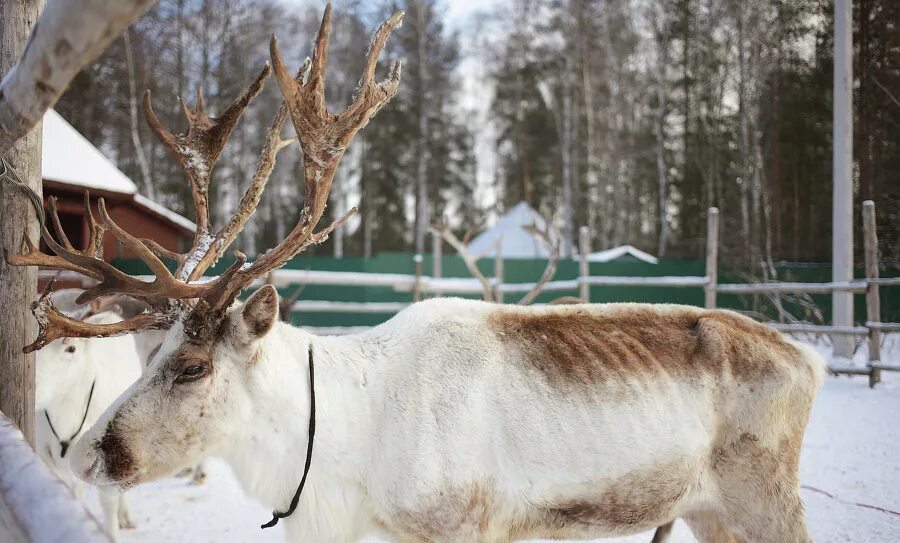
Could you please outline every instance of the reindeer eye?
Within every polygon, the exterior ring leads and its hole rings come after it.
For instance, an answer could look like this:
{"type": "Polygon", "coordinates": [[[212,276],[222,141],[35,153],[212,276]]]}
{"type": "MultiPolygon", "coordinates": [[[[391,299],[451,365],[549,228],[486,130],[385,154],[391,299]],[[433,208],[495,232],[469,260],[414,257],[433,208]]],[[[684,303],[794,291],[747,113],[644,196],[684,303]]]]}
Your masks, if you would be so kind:
{"type": "Polygon", "coordinates": [[[176,382],[187,382],[192,381],[204,376],[207,371],[207,367],[203,365],[189,365],[182,370],[181,374],[177,377],[176,382]]]}
{"type": "Polygon", "coordinates": [[[76,347],[74,346],[68,346],[65,350],[66,353],[73,353],[76,351],[76,347]]]}

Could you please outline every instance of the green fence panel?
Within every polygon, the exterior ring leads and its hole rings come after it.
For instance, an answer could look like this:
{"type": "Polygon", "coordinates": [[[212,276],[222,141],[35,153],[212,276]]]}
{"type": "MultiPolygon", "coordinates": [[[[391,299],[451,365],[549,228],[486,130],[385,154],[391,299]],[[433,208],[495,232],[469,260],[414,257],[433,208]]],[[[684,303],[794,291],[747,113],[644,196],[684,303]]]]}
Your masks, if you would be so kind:
{"type": "MultiPolygon", "coordinates": [[[[285,268],[303,270],[415,274],[413,255],[408,253],[381,253],[369,259],[357,257],[299,256],[288,262],[285,268]]],[[[671,303],[702,306],[704,301],[702,287],[591,286],[590,291],[591,303],[616,302],[671,303]]],[[[591,276],[657,277],[662,276],[704,276],[704,261],[661,260],[657,265],[633,260],[588,264],[591,276]]],[[[395,292],[391,287],[371,287],[332,285],[306,285],[300,300],[319,300],[357,302],[412,302],[412,292],[395,292]]],[[[389,319],[392,314],[314,312],[292,312],[292,321],[296,324],[312,326],[372,326],[389,319]]],[[[828,293],[802,296],[790,295],[779,297],[784,310],[795,317],[814,322],[829,323],[831,316],[831,297],[828,293]]],[[[762,294],[750,295],[718,294],[718,306],[758,314],[759,318],[779,319],[775,299],[762,294]]],[[[540,278],[548,262],[538,259],[505,259],[503,283],[533,283],[540,278]]],[[[810,264],[806,265],[779,265],[776,270],[779,281],[802,282],[830,282],[832,269],[828,265],[810,264]]],[[[882,321],[887,322],[900,322],[900,286],[881,287],[882,321]]],[[[443,255],[441,263],[443,277],[468,278],[470,274],[461,258],[455,255],[443,255]]],[[[560,260],[554,280],[571,280],[578,278],[579,262],[572,260],[560,260]]],[[[150,271],[140,260],[118,260],[113,263],[125,272],[133,274],[146,274],[150,271]]],[[[722,269],[719,273],[719,283],[747,283],[751,274],[722,269]]],[[[564,295],[578,295],[578,288],[567,291],[544,292],[538,297],[537,303],[545,303],[564,295]]],[[[855,300],[855,319],[859,324],[866,320],[864,295],[856,295],[855,300]]],[[[486,256],[477,264],[485,277],[493,277],[494,259],[486,256]]],[[[208,273],[219,274],[234,261],[228,256],[219,261],[208,273]]],[[[431,255],[426,255],[423,261],[423,275],[432,276],[433,262],[431,255]]],[[[516,303],[525,293],[506,293],[504,298],[505,303],[516,303]]],[[[900,268],[881,271],[883,277],[899,277],[900,268]]],[[[290,295],[299,285],[279,289],[282,295],[290,295]]],[[[863,269],[857,269],[855,277],[864,277],[863,269]]]]}

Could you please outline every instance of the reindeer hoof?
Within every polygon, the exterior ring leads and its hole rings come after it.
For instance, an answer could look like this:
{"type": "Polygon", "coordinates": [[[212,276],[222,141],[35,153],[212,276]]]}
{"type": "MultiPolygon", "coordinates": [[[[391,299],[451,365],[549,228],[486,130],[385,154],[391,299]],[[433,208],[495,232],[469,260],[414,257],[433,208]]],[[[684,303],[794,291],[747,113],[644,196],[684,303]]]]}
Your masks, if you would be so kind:
{"type": "Polygon", "coordinates": [[[192,485],[202,485],[206,482],[207,476],[206,472],[203,470],[198,468],[194,472],[191,482],[192,485]]]}

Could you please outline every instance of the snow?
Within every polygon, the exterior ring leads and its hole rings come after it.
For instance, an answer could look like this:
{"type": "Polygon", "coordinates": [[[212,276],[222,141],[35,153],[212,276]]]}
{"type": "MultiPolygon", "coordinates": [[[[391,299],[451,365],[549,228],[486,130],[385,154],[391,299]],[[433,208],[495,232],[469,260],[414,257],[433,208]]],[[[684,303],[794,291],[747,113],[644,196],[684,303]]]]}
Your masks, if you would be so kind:
{"type": "Polygon", "coordinates": [[[629,255],[639,260],[652,264],[657,264],[659,260],[655,257],[630,245],[624,245],[600,251],[589,253],[587,257],[588,261],[593,262],[607,262],[612,261],[626,255],[629,255]]]}
{"type": "Polygon", "coordinates": [[[86,188],[133,195],[137,190],[136,185],[95,147],[56,112],[51,109],[44,114],[42,134],[43,138],[42,151],[42,179],[75,185],[86,188]]]}
{"type": "Polygon", "coordinates": [[[11,520],[8,515],[12,516],[23,532],[33,541],[45,542],[98,543],[105,540],[95,519],[100,517],[91,518],[72,500],[65,486],[51,474],[25,442],[21,433],[13,423],[0,414],[0,537],[7,533],[2,529],[11,520]]]}
{"type": "Polygon", "coordinates": [[[197,247],[187,255],[182,268],[177,279],[182,282],[187,281],[188,278],[209,250],[212,245],[214,238],[207,232],[202,232],[197,243],[197,247]]]}
{"type": "MultiPolygon", "coordinates": [[[[895,449],[900,441],[900,374],[883,372],[883,383],[870,390],[864,377],[829,377],[818,395],[802,448],[801,484],[834,494],[834,499],[809,489],[801,490],[807,509],[809,529],[817,543],[841,542],[872,543],[900,540],[900,517],[853,504],[858,502],[900,512],[900,467],[895,449]]],[[[137,529],[122,532],[122,542],[129,543],[180,541],[205,542],[284,541],[282,526],[260,531],[259,526],[271,517],[268,510],[244,496],[226,465],[219,460],[209,462],[209,476],[204,486],[192,486],[187,479],[169,479],[141,486],[129,492],[132,516],[138,525],[137,529]]],[[[900,335],[889,335],[884,349],[886,362],[900,363],[900,335]]],[[[686,525],[678,520],[671,539],[672,543],[691,543],[695,541],[686,525]]],[[[616,543],[649,543],[653,533],[648,532],[630,537],[601,540],[616,543]]],[[[823,339],[813,345],[824,354],[829,354],[830,345],[823,339]]],[[[100,514],[96,498],[88,496],[88,505],[95,514],[100,514]]],[[[862,362],[866,357],[864,344],[855,357],[862,362]]]]}

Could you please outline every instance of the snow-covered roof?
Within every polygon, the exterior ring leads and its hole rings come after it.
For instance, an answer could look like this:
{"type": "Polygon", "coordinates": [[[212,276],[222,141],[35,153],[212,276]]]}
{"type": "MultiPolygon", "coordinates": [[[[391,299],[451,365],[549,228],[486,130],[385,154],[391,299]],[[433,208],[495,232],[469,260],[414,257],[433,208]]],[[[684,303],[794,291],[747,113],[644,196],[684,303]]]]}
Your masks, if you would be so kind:
{"type": "Polygon", "coordinates": [[[588,260],[592,262],[608,262],[619,258],[628,255],[645,262],[653,264],[657,264],[659,260],[655,257],[630,245],[623,245],[609,249],[588,254],[588,260]]]}
{"type": "Polygon", "coordinates": [[[539,229],[545,229],[546,224],[543,218],[525,202],[520,202],[499,218],[493,226],[485,230],[475,237],[467,246],[470,253],[474,255],[495,255],[497,239],[502,238],[501,253],[504,258],[549,258],[549,253],[544,244],[526,231],[523,227],[535,224],[539,229]]]}
{"type": "Polygon", "coordinates": [[[180,227],[193,232],[196,228],[195,223],[148,198],[138,193],[136,185],[92,144],[54,110],[45,112],[43,123],[42,170],[42,179],[92,189],[129,195],[133,195],[134,203],[180,227]]]}
{"type": "Polygon", "coordinates": [[[126,194],[136,194],[137,186],[93,145],[58,114],[54,109],[45,113],[43,121],[42,178],[48,180],[94,189],[126,194]]]}
{"type": "Polygon", "coordinates": [[[192,221],[154,201],[140,194],[134,194],[134,201],[138,206],[143,207],[165,218],[175,224],[192,232],[196,230],[196,224],[192,221]]]}

